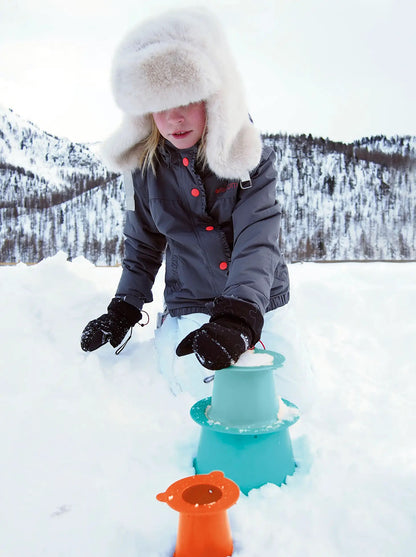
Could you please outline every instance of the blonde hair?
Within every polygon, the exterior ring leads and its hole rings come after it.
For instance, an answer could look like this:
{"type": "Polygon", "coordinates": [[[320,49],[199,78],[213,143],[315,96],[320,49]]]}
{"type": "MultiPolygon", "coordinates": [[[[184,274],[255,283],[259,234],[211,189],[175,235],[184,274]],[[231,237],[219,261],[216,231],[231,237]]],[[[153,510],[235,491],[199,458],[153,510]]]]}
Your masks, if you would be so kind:
{"type": "MultiPolygon", "coordinates": [[[[161,135],[152,116],[151,117],[151,130],[148,136],[140,142],[141,150],[141,154],[139,160],[139,167],[143,172],[150,167],[156,176],[156,165],[158,161],[157,150],[159,145],[163,145],[164,139],[161,135]]],[[[203,168],[207,165],[206,151],[206,142],[207,122],[205,125],[198,147],[196,161],[203,168]]]]}
{"type": "Polygon", "coordinates": [[[154,121],[153,117],[151,117],[151,130],[148,136],[140,142],[141,150],[141,154],[139,160],[139,168],[143,171],[150,167],[155,175],[156,173],[156,162],[158,161],[157,154],[157,149],[159,145],[163,139],[154,121]]]}

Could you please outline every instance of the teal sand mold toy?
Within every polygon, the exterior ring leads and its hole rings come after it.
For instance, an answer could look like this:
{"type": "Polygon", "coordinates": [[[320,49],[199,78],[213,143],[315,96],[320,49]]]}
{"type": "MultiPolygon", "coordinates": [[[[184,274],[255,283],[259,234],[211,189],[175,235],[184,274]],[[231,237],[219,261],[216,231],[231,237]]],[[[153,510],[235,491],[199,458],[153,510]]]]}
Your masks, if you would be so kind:
{"type": "Polygon", "coordinates": [[[300,418],[296,405],[277,396],[274,383],[273,371],[283,365],[284,357],[274,352],[254,349],[243,355],[235,366],[216,371],[212,396],[198,401],[191,409],[191,418],[202,427],[194,468],[197,474],[206,474],[214,470],[220,470],[237,484],[245,495],[252,489],[260,487],[267,483],[272,483],[280,486],[295,470],[295,462],[288,428],[300,418]]]}

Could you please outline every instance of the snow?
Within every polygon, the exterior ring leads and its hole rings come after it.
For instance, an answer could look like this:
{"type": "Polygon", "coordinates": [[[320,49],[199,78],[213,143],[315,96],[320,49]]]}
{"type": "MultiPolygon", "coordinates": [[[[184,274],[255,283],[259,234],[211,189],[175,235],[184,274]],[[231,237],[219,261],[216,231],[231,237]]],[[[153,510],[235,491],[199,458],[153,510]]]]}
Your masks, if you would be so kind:
{"type": "Polygon", "coordinates": [[[289,405],[288,401],[279,396],[278,397],[278,406],[277,421],[288,421],[293,420],[298,418],[300,414],[298,408],[294,405],[289,405]]]}
{"type": "Polygon", "coordinates": [[[260,353],[254,353],[254,351],[249,349],[241,355],[234,365],[241,367],[255,367],[271,365],[273,364],[273,356],[269,354],[265,353],[264,354],[260,353]]]}
{"type": "MultiPolygon", "coordinates": [[[[79,348],[80,333],[88,321],[104,312],[119,280],[120,268],[97,268],[81,257],[69,263],[61,253],[34,266],[23,265],[0,267],[1,336],[0,403],[0,524],[0,557],[171,557],[174,548],[179,514],[155,499],[174,482],[193,473],[192,463],[199,437],[199,428],[188,415],[193,399],[185,393],[175,397],[156,369],[152,325],[135,329],[132,340],[118,357],[110,345],[88,355],[79,348]]],[[[320,391],[313,409],[290,429],[298,469],[282,488],[270,484],[242,496],[228,512],[234,541],[234,557],[331,557],[361,555],[368,557],[406,557],[413,554],[416,541],[416,361],[414,348],[416,335],[416,263],[358,263],[290,265],[293,305],[306,338],[320,391]]],[[[153,324],[161,303],[162,276],[157,277],[154,302],[146,308],[153,324]]]]}

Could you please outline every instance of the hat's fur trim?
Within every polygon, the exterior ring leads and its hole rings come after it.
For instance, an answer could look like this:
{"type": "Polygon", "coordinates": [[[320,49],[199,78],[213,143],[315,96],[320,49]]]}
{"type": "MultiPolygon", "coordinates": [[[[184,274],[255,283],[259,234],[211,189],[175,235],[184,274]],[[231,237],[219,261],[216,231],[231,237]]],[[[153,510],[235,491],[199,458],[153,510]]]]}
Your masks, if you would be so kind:
{"type": "Polygon", "coordinates": [[[246,179],[248,174],[259,162],[261,154],[261,136],[250,121],[242,83],[223,32],[217,21],[210,13],[200,9],[174,11],[143,23],[134,29],[121,44],[116,53],[113,64],[112,81],[114,97],[124,114],[124,119],[120,127],[102,146],[102,152],[107,163],[113,169],[123,171],[136,168],[141,156],[141,141],[147,137],[151,128],[151,113],[204,100],[206,104],[207,120],[206,152],[208,165],[214,173],[221,177],[246,179]]]}

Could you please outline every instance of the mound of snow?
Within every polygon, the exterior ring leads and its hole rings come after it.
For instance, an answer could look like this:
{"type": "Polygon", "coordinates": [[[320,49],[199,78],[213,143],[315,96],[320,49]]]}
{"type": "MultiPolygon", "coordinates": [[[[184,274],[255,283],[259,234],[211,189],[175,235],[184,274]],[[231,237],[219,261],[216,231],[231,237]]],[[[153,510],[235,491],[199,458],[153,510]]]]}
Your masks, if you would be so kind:
{"type": "MultiPolygon", "coordinates": [[[[84,354],[79,347],[80,334],[87,321],[103,313],[115,290],[121,272],[119,268],[97,268],[81,258],[69,263],[63,253],[33,266],[0,267],[1,338],[0,403],[0,493],[1,555],[12,557],[139,557],[171,557],[176,541],[178,514],[154,498],[176,480],[193,474],[192,462],[199,438],[199,427],[188,417],[192,400],[186,393],[174,398],[164,379],[157,373],[153,337],[154,317],[162,305],[162,276],[157,279],[154,302],[146,308],[152,318],[149,327],[136,327],[131,341],[118,357],[110,344],[91,354],[84,354]]],[[[234,557],[284,557],[327,556],[405,557],[412,554],[416,545],[416,453],[414,432],[416,428],[416,367],[414,349],[416,334],[416,264],[323,264],[290,265],[293,304],[307,340],[320,391],[314,409],[291,428],[297,471],[282,487],[267,485],[244,496],[228,511],[234,538],[234,557]]]]}

